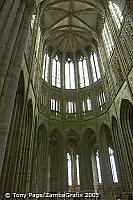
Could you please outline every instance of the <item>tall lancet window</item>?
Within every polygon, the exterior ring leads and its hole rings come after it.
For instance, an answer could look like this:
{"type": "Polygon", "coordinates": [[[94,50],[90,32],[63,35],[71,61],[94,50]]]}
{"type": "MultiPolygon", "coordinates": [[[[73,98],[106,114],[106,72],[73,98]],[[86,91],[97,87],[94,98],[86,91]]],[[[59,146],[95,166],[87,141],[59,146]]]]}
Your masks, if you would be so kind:
{"type": "Polygon", "coordinates": [[[110,147],[108,148],[110,159],[111,168],[112,172],[113,180],[114,182],[118,182],[118,179],[116,167],[115,160],[113,152],[113,151],[110,147]]]}
{"type": "Polygon", "coordinates": [[[90,82],[89,81],[88,70],[87,63],[85,58],[81,57],[79,61],[78,62],[79,69],[80,83],[80,87],[82,88],[88,86],[89,86],[90,82]]]}
{"type": "Polygon", "coordinates": [[[79,166],[79,155],[77,153],[76,157],[76,161],[77,175],[77,185],[80,185],[80,179],[79,166]]]}
{"type": "Polygon", "coordinates": [[[52,85],[60,88],[61,86],[61,77],[60,66],[60,62],[57,55],[56,56],[53,60],[52,69],[52,85]]]}
{"type": "Polygon", "coordinates": [[[99,183],[102,183],[101,170],[100,165],[99,152],[97,149],[96,156],[96,162],[97,166],[98,178],[99,183]]]}
{"type": "Polygon", "coordinates": [[[118,27],[120,29],[122,21],[123,21],[123,16],[121,11],[118,5],[114,3],[111,2],[113,1],[109,1],[109,6],[112,16],[118,27]]]}
{"type": "Polygon", "coordinates": [[[42,77],[47,83],[48,81],[48,75],[49,61],[50,61],[48,53],[47,52],[44,56],[43,65],[43,70],[42,77]]]}
{"type": "Polygon", "coordinates": [[[72,186],[72,158],[70,154],[71,153],[67,153],[67,162],[68,176],[68,185],[71,186],[72,186]]]}
{"type": "Polygon", "coordinates": [[[114,44],[112,36],[109,25],[108,25],[107,21],[105,21],[104,26],[102,33],[102,36],[104,43],[108,58],[110,57],[114,47],[114,44]]]}
{"type": "Polygon", "coordinates": [[[100,73],[99,65],[97,55],[95,52],[92,52],[90,58],[92,69],[93,81],[95,82],[99,79],[100,79],[101,76],[100,73]]]}
{"type": "Polygon", "coordinates": [[[68,89],[75,89],[75,78],[74,67],[74,63],[73,62],[69,57],[65,63],[65,88],[68,89]]]}
{"type": "Polygon", "coordinates": [[[67,165],[68,181],[68,186],[72,187],[70,188],[75,191],[76,188],[80,186],[80,179],[79,164],[79,156],[75,150],[73,149],[72,148],[68,154],[67,152],[67,165]]]}

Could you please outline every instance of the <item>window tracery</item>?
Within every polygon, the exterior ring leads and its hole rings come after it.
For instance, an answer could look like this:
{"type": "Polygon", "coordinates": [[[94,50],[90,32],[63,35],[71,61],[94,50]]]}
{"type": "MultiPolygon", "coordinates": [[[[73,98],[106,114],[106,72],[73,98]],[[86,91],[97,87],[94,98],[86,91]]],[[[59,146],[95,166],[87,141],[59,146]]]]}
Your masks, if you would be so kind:
{"type": "Polygon", "coordinates": [[[68,186],[72,187],[72,191],[74,188],[74,191],[76,187],[79,186],[80,186],[80,179],[79,164],[79,156],[77,152],[76,153],[75,149],[71,149],[70,152],[67,153],[67,166],[68,182],[68,186]]]}
{"type": "Polygon", "coordinates": [[[105,48],[107,53],[107,57],[110,58],[111,55],[114,47],[114,44],[112,36],[109,25],[108,24],[107,19],[104,24],[104,27],[102,32],[102,36],[105,48]]]}
{"type": "Polygon", "coordinates": [[[56,55],[54,59],[53,58],[52,71],[52,85],[57,87],[60,88],[61,86],[61,69],[59,68],[61,68],[59,59],[57,55],[56,55]]]}
{"type": "Polygon", "coordinates": [[[97,149],[96,156],[96,162],[97,166],[98,178],[99,183],[102,183],[101,170],[100,165],[99,152],[97,149]]]}
{"type": "Polygon", "coordinates": [[[79,70],[80,84],[81,89],[82,88],[90,85],[89,76],[88,75],[88,71],[87,62],[85,58],[81,56],[79,60],[78,61],[79,70]]]}
{"type": "Polygon", "coordinates": [[[48,81],[48,77],[49,67],[49,63],[50,59],[48,54],[47,52],[44,56],[43,63],[43,70],[42,77],[47,83],[48,81]]]}
{"type": "Polygon", "coordinates": [[[95,82],[99,79],[100,79],[101,76],[100,73],[99,65],[97,56],[96,52],[92,51],[94,52],[91,52],[90,60],[91,62],[92,69],[93,81],[95,82]]]}
{"type": "Polygon", "coordinates": [[[114,182],[118,182],[118,178],[117,173],[115,161],[113,149],[110,147],[108,148],[110,160],[112,174],[113,180],[114,182]]]}
{"type": "Polygon", "coordinates": [[[123,21],[123,16],[119,6],[111,1],[109,1],[109,6],[112,16],[118,27],[120,29],[122,21],[123,21]]]}
{"type": "Polygon", "coordinates": [[[65,63],[65,88],[68,89],[75,89],[75,77],[74,62],[69,58],[68,57],[65,63]]]}

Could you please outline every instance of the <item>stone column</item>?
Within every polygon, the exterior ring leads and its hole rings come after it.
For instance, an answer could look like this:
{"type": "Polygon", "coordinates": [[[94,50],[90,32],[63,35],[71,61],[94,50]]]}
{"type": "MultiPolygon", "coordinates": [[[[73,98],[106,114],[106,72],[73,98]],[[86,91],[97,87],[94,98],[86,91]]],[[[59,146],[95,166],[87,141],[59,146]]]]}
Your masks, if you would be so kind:
{"type": "Polygon", "coordinates": [[[84,154],[83,145],[80,145],[80,149],[79,160],[79,164],[80,178],[80,190],[83,191],[86,187],[85,188],[86,183],[85,178],[85,165],[84,160],[85,162],[84,158],[84,154]]]}
{"type": "MultiPolygon", "coordinates": [[[[13,52],[15,48],[15,42],[17,38],[22,21],[22,19],[24,12],[25,7],[25,3],[20,3],[20,0],[19,0],[14,2],[9,6],[12,7],[8,10],[9,14],[8,12],[9,17],[5,16],[4,16],[0,16],[7,19],[4,20],[3,18],[3,27],[1,23],[1,26],[4,28],[0,31],[2,31],[0,34],[0,42],[1,46],[0,51],[0,69],[1,67],[0,76],[0,94],[2,94],[2,90],[4,86],[4,82],[6,78],[7,74],[9,76],[8,70],[11,59],[12,57],[12,62],[13,62],[13,60],[12,55],[13,57],[13,52]]],[[[4,9],[5,8],[4,6],[2,11],[5,12],[4,9]]]]}
{"type": "Polygon", "coordinates": [[[113,137],[112,138],[115,149],[116,155],[118,160],[116,163],[116,166],[119,166],[116,168],[119,168],[118,173],[118,178],[119,184],[120,184],[122,189],[126,191],[128,191],[127,188],[127,184],[128,184],[126,171],[127,171],[125,167],[125,166],[124,162],[125,163],[124,159],[125,161],[122,151],[123,153],[123,148],[121,143],[123,142],[121,142],[122,138],[120,136],[119,130],[120,131],[118,128],[118,124],[117,123],[116,118],[113,118],[112,123],[112,133],[113,137]],[[118,165],[117,163],[118,162],[118,165]]]}
{"type": "Polygon", "coordinates": [[[115,199],[113,188],[113,183],[111,169],[109,157],[108,146],[106,143],[106,137],[104,138],[102,138],[102,144],[100,144],[99,149],[99,155],[101,171],[102,180],[103,190],[103,196],[104,194],[103,199],[106,200],[111,200],[115,199]]]}
{"type": "Polygon", "coordinates": [[[95,192],[97,192],[99,188],[99,187],[98,184],[99,186],[98,177],[97,165],[96,160],[96,154],[93,149],[92,154],[92,162],[93,174],[94,184],[94,188],[95,192]]]}
{"type": "Polygon", "coordinates": [[[90,190],[93,191],[94,189],[93,182],[93,178],[92,163],[91,158],[92,148],[90,146],[86,145],[85,144],[84,151],[84,175],[85,173],[84,182],[85,180],[84,185],[84,190],[88,190],[86,191],[90,190]]]}
{"type": "Polygon", "coordinates": [[[45,141],[41,141],[40,147],[36,146],[38,147],[36,147],[38,152],[37,157],[38,163],[38,167],[36,168],[37,178],[38,179],[37,186],[38,190],[36,191],[42,193],[45,191],[46,193],[47,189],[47,177],[48,167],[47,169],[48,165],[48,140],[45,139],[45,141]]]}
{"type": "Polygon", "coordinates": [[[50,166],[50,192],[58,192],[58,155],[59,157],[58,152],[57,148],[58,148],[56,143],[54,144],[53,145],[51,149],[51,153],[50,151],[51,155],[50,166]]]}
{"type": "Polygon", "coordinates": [[[74,189],[75,191],[77,184],[77,172],[76,159],[76,155],[73,149],[72,151],[72,155],[71,153],[72,157],[72,181],[74,189]]]}
{"type": "Polygon", "coordinates": [[[58,187],[58,191],[61,192],[66,191],[67,189],[67,153],[65,147],[65,142],[63,141],[60,147],[59,153],[58,164],[59,162],[58,167],[58,181],[59,179],[58,183],[59,181],[58,187]]]}
{"type": "Polygon", "coordinates": [[[1,71],[0,78],[4,83],[4,87],[2,81],[0,85],[4,88],[2,88],[2,93],[0,101],[1,106],[0,113],[0,142],[1,146],[0,155],[1,158],[0,163],[0,172],[2,168],[5,151],[8,134],[11,120],[14,103],[19,77],[22,61],[26,42],[28,33],[31,16],[33,7],[32,2],[28,4],[27,6],[25,1],[22,1],[20,5],[19,10],[15,19],[15,21],[10,38],[7,49],[6,48],[6,53],[2,60],[0,61],[0,65],[1,71]],[[9,69],[5,80],[5,74],[7,70],[6,71],[7,67],[9,69]],[[14,36],[15,35],[16,35],[15,40],[15,45],[13,44],[14,36]],[[9,58],[11,53],[12,54],[12,58],[11,59],[9,58]],[[10,48],[13,46],[15,48],[10,48]],[[10,60],[10,64],[9,63],[10,60]]]}

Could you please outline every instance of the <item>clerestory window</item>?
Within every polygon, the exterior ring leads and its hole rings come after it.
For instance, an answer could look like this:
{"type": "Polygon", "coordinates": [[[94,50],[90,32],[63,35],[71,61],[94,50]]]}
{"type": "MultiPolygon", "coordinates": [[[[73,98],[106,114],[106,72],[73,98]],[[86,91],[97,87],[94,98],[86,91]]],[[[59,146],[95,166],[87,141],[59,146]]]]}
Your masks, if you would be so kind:
{"type": "Polygon", "coordinates": [[[78,62],[79,70],[80,83],[80,87],[82,88],[90,85],[89,77],[88,72],[87,62],[85,58],[81,57],[78,62]]]}
{"type": "Polygon", "coordinates": [[[93,81],[95,82],[99,79],[101,78],[99,66],[97,55],[95,52],[92,52],[90,58],[92,70],[93,81]]]}
{"type": "Polygon", "coordinates": [[[75,74],[74,67],[74,63],[69,57],[65,63],[65,88],[68,89],[75,89],[75,74]]]}
{"type": "Polygon", "coordinates": [[[60,88],[61,86],[61,70],[60,72],[61,69],[60,62],[58,57],[57,54],[53,60],[52,69],[52,85],[60,88]]]}
{"type": "Polygon", "coordinates": [[[112,36],[109,25],[108,25],[107,21],[105,21],[104,26],[102,33],[103,42],[104,42],[105,49],[107,53],[107,57],[110,58],[111,55],[114,47],[114,44],[112,36]]]}
{"type": "Polygon", "coordinates": [[[114,20],[117,25],[118,28],[120,29],[122,21],[123,21],[123,16],[121,11],[118,5],[114,3],[111,1],[109,1],[109,6],[112,16],[114,20]]]}
{"type": "Polygon", "coordinates": [[[47,52],[44,56],[43,63],[43,70],[42,77],[47,83],[48,81],[48,75],[49,67],[49,63],[50,59],[48,54],[47,52]]]}

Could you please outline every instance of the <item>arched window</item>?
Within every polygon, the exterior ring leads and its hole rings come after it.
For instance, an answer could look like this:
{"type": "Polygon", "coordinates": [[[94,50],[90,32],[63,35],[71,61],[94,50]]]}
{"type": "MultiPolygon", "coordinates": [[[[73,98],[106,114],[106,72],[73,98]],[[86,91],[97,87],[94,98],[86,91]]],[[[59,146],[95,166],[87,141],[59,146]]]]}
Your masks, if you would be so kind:
{"type": "Polygon", "coordinates": [[[75,78],[74,67],[74,63],[69,57],[65,63],[65,88],[68,89],[75,89],[75,78]]]}
{"type": "Polygon", "coordinates": [[[100,110],[103,110],[103,106],[106,102],[105,93],[103,92],[101,92],[97,97],[98,106],[100,107],[100,110]]]}
{"type": "Polygon", "coordinates": [[[77,153],[76,157],[76,161],[77,175],[77,185],[80,185],[80,179],[79,166],[79,155],[77,153]]]}
{"type": "Polygon", "coordinates": [[[79,69],[80,83],[80,87],[82,88],[88,86],[89,86],[90,82],[89,84],[89,79],[88,72],[87,63],[85,58],[81,57],[78,62],[79,69]]]}
{"type": "Polygon", "coordinates": [[[61,77],[60,66],[60,62],[57,55],[56,56],[53,61],[52,70],[52,85],[60,88],[61,86],[61,77]]]}
{"type": "Polygon", "coordinates": [[[76,113],[76,102],[70,101],[67,102],[66,111],[68,113],[76,113]]]}
{"type": "Polygon", "coordinates": [[[72,186],[72,159],[70,153],[67,153],[67,167],[68,171],[67,169],[68,173],[68,185],[71,186],[72,186]]]}
{"type": "Polygon", "coordinates": [[[74,151],[71,152],[73,153],[67,153],[67,164],[68,180],[68,186],[73,186],[75,187],[80,185],[80,181],[79,166],[79,155],[74,153],[77,153],[74,151]],[[76,178],[75,176],[76,174],[76,178]]]}
{"type": "Polygon", "coordinates": [[[102,36],[105,47],[107,53],[108,59],[111,55],[114,47],[114,44],[111,32],[110,31],[109,25],[108,25],[107,21],[105,21],[104,26],[102,33],[102,36]]]}
{"type": "Polygon", "coordinates": [[[53,111],[60,112],[60,101],[54,100],[56,99],[51,99],[51,110],[53,111]]]}
{"type": "Polygon", "coordinates": [[[87,99],[82,101],[82,107],[84,116],[85,115],[87,111],[91,111],[92,109],[92,99],[89,97],[87,97],[87,99]]]}
{"type": "Polygon", "coordinates": [[[116,167],[115,160],[113,152],[113,151],[110,147],[108,148],[110,159],[111,168],[112,172],[113,180],[114,182],[118,182],[118,179],[116,167]]]}
{"type": "Polygon", "coordinates": [[[118,5],[114,3],[111,2],[113,1],[109,1],[109,6],[112,16],[118,27],[120,29],[122,21],[123,21],[123,16],[121,11],[118,5]]]}
{"type": "Polygon", "coordinates": [[[49,63],[49,59],[50,61],[49,56],[47,52],[44,56],[43,65],[43,70],[42,77],[47,83],[48,81],[48,73],[49,63]]]}
{"type": "Polygon", "coordinates": [[[102,183],[101,171],[100,166],[99,151],[97,149],[96,156],[96,162],[97,166],[98,178],[99,183],[102,183]]]}
{"type": "Polygon", "coordinates": [[[95,52],[92,52],[90,58],[92,69],[93,81],[95,82],[99,79],[100,79],[101,76],[100,73],[99,65],[97,55],[95,52]]]}

